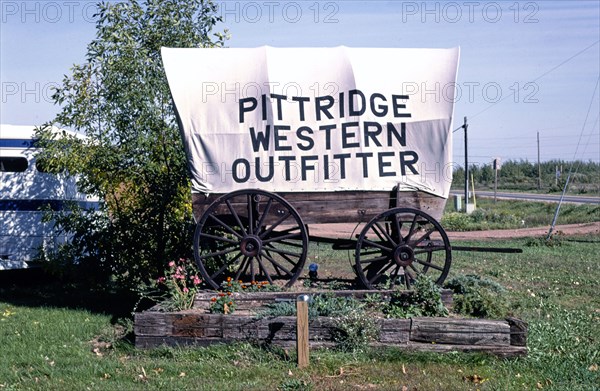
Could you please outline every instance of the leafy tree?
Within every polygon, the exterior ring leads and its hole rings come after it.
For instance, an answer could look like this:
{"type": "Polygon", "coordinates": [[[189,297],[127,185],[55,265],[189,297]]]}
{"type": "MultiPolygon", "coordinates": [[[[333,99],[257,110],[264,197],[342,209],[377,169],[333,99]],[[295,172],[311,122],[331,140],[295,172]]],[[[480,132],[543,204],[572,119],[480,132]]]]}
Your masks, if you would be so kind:
{"type": "Polygon", "coordinates": [[[160,55],[160,47],[222,47],[227,37],[222,33],[212,33],[214,26],[220,21],[215,4],[210,0],[190,0],[183,2],[176,0],[131,0],[127,2],[103,2],[98,5],[95,39],[88,45],[85,63],[72,67],[72,75],[64,77],[62,84],[54,93],[53,99],[62,109],[51,123],[83,133],[86,138],[58,137],[52,133],[48,124],[38,129],[39,144],[43,149],[38,158],[43,160],[47,170],[78,175],[80,190],[101,199],[99,211],[84,213],[75,206],[68,212],[52,215],[58,227],[73,235],[73,241],[50,256],[64,267],[78,263],[78,274],[85,270],[98,282],[105,282],[109,276],[122,284],[134,285],[158,274],[170,260],[191,255],[191,204],[185,156],[160,55]]]}

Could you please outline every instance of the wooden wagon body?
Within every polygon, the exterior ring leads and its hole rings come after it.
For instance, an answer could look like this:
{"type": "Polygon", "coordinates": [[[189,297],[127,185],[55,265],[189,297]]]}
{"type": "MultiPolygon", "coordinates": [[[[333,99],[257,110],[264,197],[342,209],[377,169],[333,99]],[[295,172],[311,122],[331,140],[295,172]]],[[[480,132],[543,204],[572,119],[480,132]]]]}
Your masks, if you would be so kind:
{"type": "MultiPolygon", "coordinates": [[[[389,192],[379,191],[363,191],[294,193],[276,192],[293,206],[302,218],[303,222],[308,225],[314,224],[367,222],[385,210],[398,207],[411,208],[423,211],[436,220],[441,220],[447,199],[420,191],[400,191],[392,188],[389,192]]],[[[195,192],[192,196],[193,211],[195,220],[199,221],[206,209],[223,194],[214,194],[208,195],[195,192]]]]}
{"type": "Polygon", "coordinates": [[[400,285],[409,288],[419,275],[429,273],[440,285],[448,273],[451,261],[451,248],[446,235],[439,223],[448,196],[450,184],[451,126],[458,50],[373,49],[353,50],[342,48],[310,50],[254,49],[163,49],[163,58],[192,175],[193,211],[197,224],[194,240],[195,259],[206,282],[217,289],[227,279],[249,283],[258,281],[291,286],[304,271],[309,240],[322,240],[309,234],[310,225],[326,223],[365,223],[364,229],[354,237],[328,242],[354,248],[354,271],[367,288],[400,285]],[[310,96],[304,92],[262,92],[254,87],[270,83],[274,79],[307,88],[328,85],[336,90],[310,96]],[[432,97],[430,103],[407,93],[420,85],[416,79],[435,85],[444,96],[432,97]],[[416,64],[403,68],[408,75],[406,80],[395,74],[396,62],[412,56],[421,56],[416,64]],[[299,175],[290,181],[290,161],[303,159],[299,175]],[[330,177],[329,166],[337,158],[343,169],[336,167],[337,177],[330,177]],[[277,173],[275,155],[287,171],[277,173]],[[386,68],[383,76],[370,68],[376,65],[386,68]],[[386,83],[385,77],[403,79],[402,83],[386,83]],[[319,170],[319,165],[327,167],[324,174],[309,176],[319,170]],[[241,57],[252,64],[238,65],[241,57]],[[327,66],[327,55],[336,63],[327,66]],[[304,57],[315,55],[312,61],[304,57]]]}

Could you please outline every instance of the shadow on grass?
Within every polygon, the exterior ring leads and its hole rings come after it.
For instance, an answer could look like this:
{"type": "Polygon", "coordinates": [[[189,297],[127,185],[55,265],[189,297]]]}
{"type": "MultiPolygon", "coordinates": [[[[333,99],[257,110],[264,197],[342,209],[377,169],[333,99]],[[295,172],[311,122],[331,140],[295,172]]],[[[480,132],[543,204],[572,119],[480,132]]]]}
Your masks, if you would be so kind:
{"type": "Polygon", "coordinates": [[[138,300],[138,296],[133,291],[101,289],[87,287],[71,283],[66,283],[47,273],[41,268],[33,268],[29,269],[0,271],[0,301],[17,306],[40,307],[52,307],[88,310],[93,313],[111,314],[113,323],[121,318],[130,317],[133,310],[138,300]]]}

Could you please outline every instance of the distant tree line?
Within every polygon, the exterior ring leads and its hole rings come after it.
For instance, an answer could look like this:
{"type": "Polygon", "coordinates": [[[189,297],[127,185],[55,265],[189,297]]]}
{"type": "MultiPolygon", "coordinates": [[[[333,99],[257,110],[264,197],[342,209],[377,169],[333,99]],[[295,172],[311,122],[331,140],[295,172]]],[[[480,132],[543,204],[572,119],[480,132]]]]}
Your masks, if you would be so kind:
{"type": "MultiPolygon", "coordinates": [[[[538,190],[538,177],[540,178],[540,190],[551,192],[560,192],[563,188],[571,167],[571,162],[560,160],[550,160],[540,164],[538,176],[538,163],[526,160],[509,160],[501,163],[501,167],[498,173],[498,188],[506,190],[538,190]]],[[[600,192],[600,163],[589,161],[575,161],[572,165],[572,172],[569,187],[570,192],[583,194],[588,193],[594,194],[600,192]]],[[[469,166],[469,181],[472,175],[475,186],[479,188],[493,188],[495,179],[493,163],[469,166]]],[[[464,167],[458,167],[453,174],[453,187],[464,186],[464,167]]]]}

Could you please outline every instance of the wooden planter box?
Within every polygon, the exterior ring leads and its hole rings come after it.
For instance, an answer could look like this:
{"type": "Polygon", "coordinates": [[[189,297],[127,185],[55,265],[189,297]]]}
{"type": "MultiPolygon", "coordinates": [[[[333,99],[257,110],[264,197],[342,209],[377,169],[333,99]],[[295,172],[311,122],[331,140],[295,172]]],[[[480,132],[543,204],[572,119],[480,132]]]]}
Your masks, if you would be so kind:
{"type": "MultiPolygon", "coordinates": [[[[290,301],[295,302],[297,297],[301,295],[310,295],[327,294],[334,295],[338,297],[352,297],[358,300],[364,300],[367,295],[379,295],[382,301],[389,301],[393,294],[400,294],[404,293],[394,290],[338,290],[334,291],[316,290],[305,291],[274,291],[254,292],[250,293],[238,292],[231,294],[236,303],[236,307],[237,311],[255,310],[267,304],[271,304],[280,301],[290,301]]],[[[215,291],[200,292],[196,295],[193,307],[195,309],[202,309],[209,310],[211,303],[211,299],[218,295],[215,291]]],[[[452,291],[448,289],[442,289],[441,295],[442,302],[447,308],[451,309],[453,302],[452,295],[452,291]]],[[[410,294],[407,290],[404,294],[410,294]]]]}
{"type": "MultiPolygon", "coordinates": [[[[148,311],[136,314],[134,324],[136,348],[151,348],[163,345],[185,345],[204,346],[216,343],[224,343],[236,341],[251,341],[261,343],[273,344],[284,347],[293,347],[296,343],[296,317],[290,316],[258,318],[254,316],[231,314],[209,314],[202,310],[195,309],[181,312],[170,312],[148,311]]],[[[379,339],[371,344],[375,346],[393,346],[408,350],[446,352],[452,351],[475,352],[485,352],[504,357],[522,356],[527,354],[526,341],[527,325],[518,319],[494,320],[443,318],[415,318],[411,319],[379,319],[380,332],[379,339]]],[[[334,346],[332,335],[338,322],[335,318],[320,317],[309,321],[309,342],[311,347],[325,347],[334,346]]]]}

